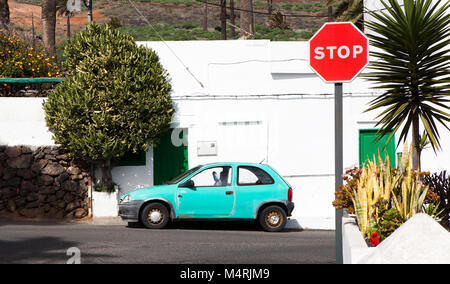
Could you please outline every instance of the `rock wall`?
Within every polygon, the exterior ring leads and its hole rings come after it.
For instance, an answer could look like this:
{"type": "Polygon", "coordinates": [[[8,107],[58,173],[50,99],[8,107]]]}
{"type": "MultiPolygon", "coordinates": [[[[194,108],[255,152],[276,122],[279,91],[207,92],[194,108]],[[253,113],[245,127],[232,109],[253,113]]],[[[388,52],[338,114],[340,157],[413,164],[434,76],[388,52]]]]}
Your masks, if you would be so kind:
{"type": "Polygon", "coordinates": [[[89,172],[86,166],[69,158],[65,150],[55,146],[41,147],[15,146],[0,146],[0,217],[15,217],[61,219],[79,219],[87,216],[89,207],[88,190],[89,172]]]}

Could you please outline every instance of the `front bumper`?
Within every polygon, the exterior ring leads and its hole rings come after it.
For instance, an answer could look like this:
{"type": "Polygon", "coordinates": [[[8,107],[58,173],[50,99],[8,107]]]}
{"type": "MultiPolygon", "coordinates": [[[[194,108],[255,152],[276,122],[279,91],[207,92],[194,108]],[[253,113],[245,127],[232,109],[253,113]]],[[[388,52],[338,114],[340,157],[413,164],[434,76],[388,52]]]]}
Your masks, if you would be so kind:
{"type": "Polygon", "coordinates": [[[130,222],[138,222],[139,220],[139,210],[142,203],[143,202],[137,201],[131,201],[125,203],[119,204],[119,210],[118,214],[122,219],[122,220],[130,222]]]}

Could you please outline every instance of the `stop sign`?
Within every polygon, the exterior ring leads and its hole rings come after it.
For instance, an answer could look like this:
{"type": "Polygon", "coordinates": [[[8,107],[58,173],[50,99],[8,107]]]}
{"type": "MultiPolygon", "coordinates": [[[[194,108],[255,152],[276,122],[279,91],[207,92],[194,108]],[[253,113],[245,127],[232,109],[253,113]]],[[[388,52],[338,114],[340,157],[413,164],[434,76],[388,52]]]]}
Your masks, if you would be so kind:
{"type": "Polygon", "coordinates": [[[348,82],[353,80],[368,63],[368,38],[352,23],[325,23],[321,28],[309,41],[310,47],[310,66],[321,78],[327,82],[348,82]]]}

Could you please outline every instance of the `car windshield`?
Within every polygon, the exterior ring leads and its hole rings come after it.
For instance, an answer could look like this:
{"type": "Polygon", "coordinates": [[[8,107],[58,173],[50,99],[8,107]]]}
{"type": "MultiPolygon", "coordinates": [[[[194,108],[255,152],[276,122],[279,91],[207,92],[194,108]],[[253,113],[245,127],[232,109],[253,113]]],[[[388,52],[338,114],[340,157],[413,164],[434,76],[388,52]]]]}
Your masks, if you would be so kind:
{"type": "Polygon", "coordinates": [[[188,176],[196,171],[202,167],[202,165],[199,165],[183,173],[169,181],[166,182],[165,184],[171,185],[169,184],[175,184],[179,182],[188,176]]]}

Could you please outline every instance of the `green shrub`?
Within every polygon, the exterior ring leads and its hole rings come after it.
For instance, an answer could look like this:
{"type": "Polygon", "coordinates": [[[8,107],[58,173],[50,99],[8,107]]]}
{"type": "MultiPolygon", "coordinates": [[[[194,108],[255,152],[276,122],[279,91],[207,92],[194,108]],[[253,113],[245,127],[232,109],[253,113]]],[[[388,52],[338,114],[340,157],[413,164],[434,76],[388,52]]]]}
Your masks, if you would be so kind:
{"type": "Polygon", "coordinates": [[[98,165],[102,171],[102,184],[108,188],[112,187],[111,172],[111,158],[118,158],[130,152],[146,151],[150,145],[157,143],[160,135],[169,128],[171,117],[174,111],[170,96],[171,86],[168,80],[168,75],[159,62],[159,58],[155,52],[142,46],[138,47],[129,35],[123,34],[107,25],[99,26],[94,22],[68,42],[64,52],[66,59],[65,64],[68,70],[68,77],[49,95],[48,100],[44,103],[45,119],[49,128],[54,134],[53,139],[69,151],[71,155],[98,165]]]}
{"type": "Polygon", "coordinates": [[[292,9],[294,5],[291,3],[284,3],[283,5],[282,3],[282,7],[284,10],[288,10],[288,11],[292,9]]]}

